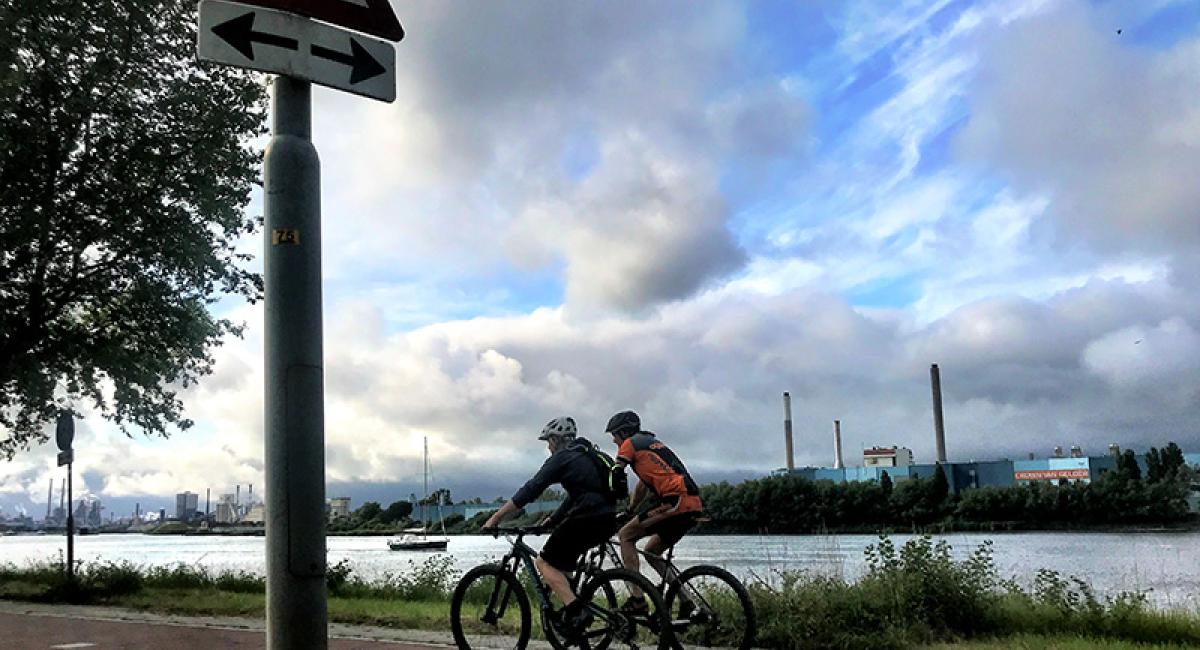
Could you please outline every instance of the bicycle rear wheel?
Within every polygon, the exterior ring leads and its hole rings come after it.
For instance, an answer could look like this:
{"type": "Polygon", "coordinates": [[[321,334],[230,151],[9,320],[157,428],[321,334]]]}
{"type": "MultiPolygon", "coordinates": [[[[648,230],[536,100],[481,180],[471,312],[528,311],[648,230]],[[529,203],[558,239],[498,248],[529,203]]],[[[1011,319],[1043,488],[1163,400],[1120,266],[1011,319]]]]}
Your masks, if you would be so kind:
{"type": "Polygon", "coordinates": [[[756,616],[748,592],[738,579],[721,567],[700,565],[684,570],[668,588],[665,601],[674,635],[673,647],[677,649],[704,647],[736,648],[742,650],[751,648],[756,631],[756,616]]]}
{"type": "Polygon", "coordinates": [[[578,597],[588,603],[588,609],[593,615],[593,621],[583,633],[581,638],[573,640],[572,645],[587,650],[605,650],[609,649],[626,650],[665,650],[670,647],[671,634],[662,597],[655,586],[641,574],[624,569],[609,569],[599,573],[586,582],[578,597]],[[621,607],[632,595],[635,588],[644,594],[648,607],[646,613],[634,614],[623,612],[621,607]]]}
{"type": "Polygon", "coordinates": [[[523,650],[529,641],[531,618],[528,597],[515,576],[495,563],[476,567],[467,572],[459,582],[453,594],[450,609],[451,629],[458,648],[509,648],[523,650]]]}

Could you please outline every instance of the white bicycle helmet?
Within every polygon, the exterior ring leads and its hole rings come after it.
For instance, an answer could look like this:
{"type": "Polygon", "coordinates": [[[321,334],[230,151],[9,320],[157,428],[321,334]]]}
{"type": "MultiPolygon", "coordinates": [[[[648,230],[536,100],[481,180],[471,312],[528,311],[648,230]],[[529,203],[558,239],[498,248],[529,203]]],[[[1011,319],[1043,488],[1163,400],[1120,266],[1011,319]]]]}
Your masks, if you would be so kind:
{"type": "Polygon", "coordinates": [[[540,440],[547,440],[550,436],[554,436],[574,438],[577,433],[577,429],[576,424],[573,418],[564,416],[553,419],[544,426],[538,438],[540,440]]]}

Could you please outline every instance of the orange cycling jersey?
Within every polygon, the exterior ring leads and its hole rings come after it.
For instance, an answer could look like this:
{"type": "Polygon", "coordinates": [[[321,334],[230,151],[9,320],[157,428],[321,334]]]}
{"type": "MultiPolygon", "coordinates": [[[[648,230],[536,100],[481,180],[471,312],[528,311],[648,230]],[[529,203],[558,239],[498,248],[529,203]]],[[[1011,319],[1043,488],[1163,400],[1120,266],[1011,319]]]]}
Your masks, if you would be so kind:
{"type": "Polygon", "coordinates": [[[618,459],[623,460],[631,466],[643,484],[665,502],[678,503],[677,512],[690,512],[703,510],[699,494],[699,489],[683,464],[667,446],[657,440],[652,432],[640,432],[621,442],[618,452],[618,459]]]}

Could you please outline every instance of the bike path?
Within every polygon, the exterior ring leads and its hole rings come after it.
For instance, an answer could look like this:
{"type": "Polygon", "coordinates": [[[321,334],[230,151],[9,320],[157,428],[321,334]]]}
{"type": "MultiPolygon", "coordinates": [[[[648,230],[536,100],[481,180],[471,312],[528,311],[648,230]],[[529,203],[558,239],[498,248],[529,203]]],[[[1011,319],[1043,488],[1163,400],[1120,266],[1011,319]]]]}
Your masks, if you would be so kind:
{"type": "MultiPolygon", "coordinates": [[[[255,650],[265,647],[265,620],[228,617],[199,617],[164,615],[110,607],[58,605],[0,601],[0,648],[72,650],[101,650],[157,648],[171,648],[175,650],[209,650],[213,648],[228,648],[255,650]]],[[[443,650],[454,645],[449,632],[410,630],[330,623],[330,650],[443,650]]],[[[496,647],[508,647],[503,639],[497,638],[496,647]]]]}

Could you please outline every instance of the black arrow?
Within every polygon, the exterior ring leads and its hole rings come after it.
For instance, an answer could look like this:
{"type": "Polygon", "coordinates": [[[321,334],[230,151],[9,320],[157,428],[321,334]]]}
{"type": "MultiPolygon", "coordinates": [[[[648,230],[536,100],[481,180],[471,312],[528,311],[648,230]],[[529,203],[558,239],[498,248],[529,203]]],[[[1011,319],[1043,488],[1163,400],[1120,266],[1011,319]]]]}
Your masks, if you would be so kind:
{"type": "Polygon", "coordinates": [[[253,26],[255,18],[255,13],[251,12],[213,27],[211,31],[253,62],[254,58],[253,42],[293,50],[298,50],[299,44],[297,40],[273,34],[253,31],[253,26]]]}
{"type": "Polygon", "coordinates": [[[351,67],[350,83],[355,84],[382,74],[386,71],[385,67],[375,60],[367,50],[355,39],[350,38],[351,54],[347,54],[316,45],[311,46],[311,56],[322,58],[346,65],[351,67]]]}

